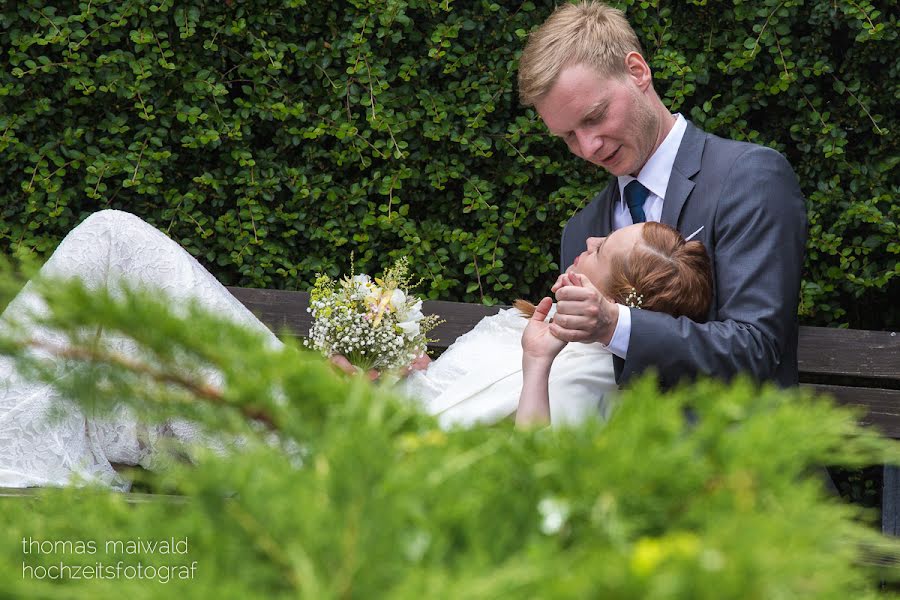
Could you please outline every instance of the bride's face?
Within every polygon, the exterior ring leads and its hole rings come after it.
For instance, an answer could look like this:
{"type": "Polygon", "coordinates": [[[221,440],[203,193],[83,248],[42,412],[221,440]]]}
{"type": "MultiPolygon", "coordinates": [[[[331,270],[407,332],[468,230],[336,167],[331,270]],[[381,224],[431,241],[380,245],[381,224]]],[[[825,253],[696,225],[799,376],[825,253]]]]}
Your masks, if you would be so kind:
{"type": "Polygon", "coordinates": [[[585,252],[576,257],[572,265],[567,269],[567,273],[579,273],[585,275],[599,290],[605,290],[609,277],[611,261],[614,256],[621,255],[626,255],[632,251],[636,243],[641,241],[643,224],[634,224],[615,231],[607,237],[592,237],[587,239],[585,252]]]}

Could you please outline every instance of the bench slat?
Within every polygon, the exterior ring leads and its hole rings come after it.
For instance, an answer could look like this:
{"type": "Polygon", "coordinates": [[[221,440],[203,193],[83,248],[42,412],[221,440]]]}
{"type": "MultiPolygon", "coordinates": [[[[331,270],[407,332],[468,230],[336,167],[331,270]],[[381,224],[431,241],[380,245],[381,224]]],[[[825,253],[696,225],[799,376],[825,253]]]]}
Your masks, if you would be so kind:
{"type": "Polygon", "coordinates": [[[893,332],[841,329],[802,326],[799,332],[799,344],[798,361],[801,374],[810,374],[859,377],[890,380],[897,381],[900,376],[900,334],[893,332]]]}
{"type": "MultiPolygon", "coordinates": [[[[895,332],[868,331],[802,326],[799,333],[799,366],[800,374],[873,378],[897,381],[900,368],[900,336],[895,332]]],[[[309,293],[303,292],[232,287],[228,289],[267,325],[277,332],[287,328],[296,335],[305,336],[313,322],[307,312],[309,293]]],[[[440,339],[436,347],[445,348],[455,339],[472,328],[483,317],[496,313],[501,307],[488,307],[474,304],[440,301],[425,301],[423,309],[427,314],[437,314],[448,322],[435,329],[433,337],[440,339]]]]}
{"type": "Polygon", "coordinates": [[[263,322],[268,327],[278,334],[287,329],[297,336],[306,336],[312,323],[311,315],[307,311],[309,300],[309,292],[303,292],[233,287],[227,287],[228,291],[233,295],[263,322]]]}
{"type": "Polygon", "coordinates": [[[874,426],[886,435],[896,439],[900,439],[900,390],[873,388],[866,388],[819,384],[800,384],[803,388],[813,389],[818,393],[830,395],[839,403],[844,405],[864,407],[868,412],[861,420],[862,424],[874,426]]]}
{"type": "MultiPolygon", "coordinates": [[[[302,337],[306,336],[312,324],[312,317],[307,311],[309,300],[308,292],[229,287],[229,291],[264,323],[275,332],[280,332],[286,329],[295,335],[302,337]]],[[[442,301],[425,301],[423,305],[423,313],[428,314],[436,314],[447,321],[434,329],[430,336],[439,340],[433,347],[444,349],[460,336],[473,328],[483,317],[495,314],[503,307],[491,307],[466,303],[442,301]]]]}
{"type": "Polygon", "coordinates": [[[472,330],[482,318],[496,314],[501,310],[509,307],[503,306],[497,306],[491,307],[464,303],[443,301],[425,301],[423,305],[423,313],[428,314],[436,314],[447,322],[438,325],[428,336],[438,340],[432,347],[445,349],[462,335],[472,330]]]}

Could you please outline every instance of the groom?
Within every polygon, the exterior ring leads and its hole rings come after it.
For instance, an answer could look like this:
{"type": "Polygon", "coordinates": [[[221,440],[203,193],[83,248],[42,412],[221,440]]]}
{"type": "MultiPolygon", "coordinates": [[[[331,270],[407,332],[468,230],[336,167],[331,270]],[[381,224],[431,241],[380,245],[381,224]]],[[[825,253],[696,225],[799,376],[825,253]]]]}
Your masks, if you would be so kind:
{"type": "Polygon", "coordinates": [[[564,274],[554,287],[559,308],[551,331],[565,341],[602,342],[613,352],[619,384],[652,367],[665,387],[698,374],[728,379],[741,372],[785,386],[797,385],[797,309],[807,227],[803,197],[791,167],[778,152],[762,146],[727,140],[705,133],[680,116],[669,113],[654,90],[650,71],[636,36],[622,12],[594,1],[560,6],[530,38],[520,60],[519,94],[524,105],[534,107],[552,134],[561,137],[573,154],[605,169],[617,178],[566,223],[561,242],[561,267],[566,268],[585,247],[586,237],[602,236],[634,222],[659,221],[675,227],[686,236],[696,231],[711,256],[714,273],[714,298],[706,324],[614,304],[592,288],[564,285],[564,274]]]}

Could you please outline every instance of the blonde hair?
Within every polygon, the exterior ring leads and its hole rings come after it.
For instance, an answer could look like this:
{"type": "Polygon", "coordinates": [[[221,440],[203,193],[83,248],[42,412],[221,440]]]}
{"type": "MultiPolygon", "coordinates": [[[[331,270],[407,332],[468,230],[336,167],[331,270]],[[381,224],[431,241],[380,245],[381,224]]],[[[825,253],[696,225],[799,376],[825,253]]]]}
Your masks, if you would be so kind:
{"type": "Polygon", "coordinates": [[[520,100],[524,106],[531,106],[550,90],[565,66],[581,64],[594,68],[604,77],[625,75],[626,70],[624,59],[631,51],[643,54],[639,41],[634,31],[627,21],[623,12],[599,2],[584,0],[577,4],[565,4],[557,8],[539,28],[531,33],[519,61],[518,83],[520,100]]]}
{"type": "MultiPolygon", "coordinates": [[[[605,282],[592,282],[613,301],[620,304],[627,304],[630,295],[641,297],[640,308],[669,314],[676,317],[685,316],[696,322],[704,322],[708,314],[712,298],[712,285],[711,262],[703,244],[698,241],[686,241],[678,231],[667,225],[655,222],[648,222],[643,225],[640,240],[629,253],[615,256],[611,259],[609,280],[605,282]]],[[[529,318],[534,313],[534,306],[527,301],[517,300],[513,305],[529,318]]]]}

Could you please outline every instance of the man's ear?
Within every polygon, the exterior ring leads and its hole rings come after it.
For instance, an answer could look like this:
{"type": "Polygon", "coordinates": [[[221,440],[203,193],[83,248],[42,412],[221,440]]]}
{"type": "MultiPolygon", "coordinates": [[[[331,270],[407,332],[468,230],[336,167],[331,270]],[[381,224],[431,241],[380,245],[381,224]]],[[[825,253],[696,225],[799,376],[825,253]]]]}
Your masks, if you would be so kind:
{"type": "Polygon", "coordinates": [[[633,51],[626,54],[625,61],[626,73],[629,79],[633,81],[639,88],[642,92],[652,85],[652,74],[648,64],[640,53],[633,51]]]}

